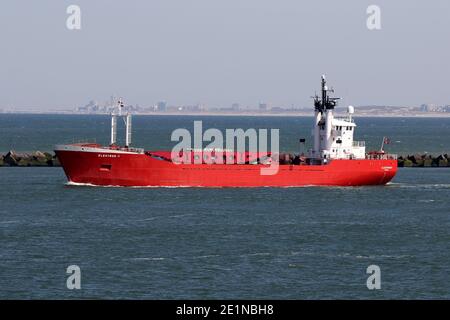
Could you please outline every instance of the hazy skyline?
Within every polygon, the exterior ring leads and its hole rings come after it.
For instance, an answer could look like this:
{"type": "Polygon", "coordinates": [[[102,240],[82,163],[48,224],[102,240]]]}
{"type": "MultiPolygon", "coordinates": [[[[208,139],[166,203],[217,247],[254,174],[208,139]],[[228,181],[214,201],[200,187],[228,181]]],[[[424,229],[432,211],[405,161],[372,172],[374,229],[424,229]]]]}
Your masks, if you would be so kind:
{"type": "Polygon", "coordinates": [[[217,106],[230,106],[234,102],[255,106],[262,101],[279,106],[310,106],[313,93],[319,90],[320,75],[325,73],[338,96],[344,97],[340,105],[419,105],[423,103],[450,104],[449,84],[450,64],[450,2],[445,0],[425,1],[388,1],[372,0],[302,2],[294,0],[236,0],[86,1],[16,1],[2,1],[0,13],[0,35],[2,42],[0,53],[0,108],[38,107],[42,109],[84,106],[90,99],[107,100],[112,93],[122,96],[128,103],[146,105],[165,99],[169,104],[203,104],[217,106]],[[71,3],[81,7],[81,30],[67,30],[66,25],[66,9],[71,3]],[[368,31],[366,9],[373,3],[381,8],[381,30],[368,31]]]}

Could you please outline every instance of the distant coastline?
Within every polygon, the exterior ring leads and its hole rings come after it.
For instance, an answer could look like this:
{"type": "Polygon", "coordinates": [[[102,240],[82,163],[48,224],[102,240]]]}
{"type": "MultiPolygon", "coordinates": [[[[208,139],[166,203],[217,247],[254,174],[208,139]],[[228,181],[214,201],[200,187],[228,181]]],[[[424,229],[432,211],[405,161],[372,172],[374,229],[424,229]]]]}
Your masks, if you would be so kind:
{"type": "MultiPolygon", "coordinates": [[[[246,112],[170,112],[132,113],[137,116],[229,116],[260,117],[312,117],[311,111],[307,112],[303,111],[298,112],[270,113],[246,112]]],[[[392,118],[450,118],[450,113],[438,112],[434,113],[430,112],[416,113],[377,113],[355,112],[355,117],[392,118]]],[[[30,112],[6,112],[0,113],[0,116],[9,114],[20,115],[37,115],[41,114],[46,115],[90,115],[94,116],[101,115],[109,115],[106,113],[83,113],[59,111],[51,111],[41,112],[34,111],[30,112]]],[[[336,112],[336,116],[345,116],[346,112],[336,112]]]]}

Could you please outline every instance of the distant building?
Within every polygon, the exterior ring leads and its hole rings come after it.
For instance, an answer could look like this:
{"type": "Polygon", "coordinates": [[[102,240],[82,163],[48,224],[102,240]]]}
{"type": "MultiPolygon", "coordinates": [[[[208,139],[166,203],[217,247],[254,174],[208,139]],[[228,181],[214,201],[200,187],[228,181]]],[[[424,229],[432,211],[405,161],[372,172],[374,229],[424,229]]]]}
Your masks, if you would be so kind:
{"type": "Polygon", "coordinates": [[[199,103],[198,104],[192,105],[188,105],[181,107],[183,108],[182,110],[189,112],[197,112],[202,111],[206,108],[205,107],[203,104],[199,103]]]}
{"type": "Polygon", "coordinates": [[[262,111],[267,111],[268,109],[268,107],[266,103],[259,103],[259,110],[262,111]]]}
{"type": "Polygon", "coordinates": [[[201,103],[198,103],[194,105],[184,106],[183,109],[187,111],[191,111],[198,112],[206,110],[206,106],[205,105],[201,103]]]}
{"type": "Polygon", "coordinates": [[[429,110],[428,105],[426,104],[422,104],[420,107],[420,111],[423,112],[428,112],[429,110]]]}
{"type": "Polygon", "coordinates": [[[450,112],[450,105],[446,105],[442,106],[431,104],[422,104],[419,109],[422,112],[450,112]]]}
{"type": "Polygon", "coordinates": [[[232,110],[234,111],[238,111],[240,110],[240,106],[239,103],[233,103],[231,107],[232,110]]]}
{"type": "Polygon", "coordinates": [[[166,111],[167,103],[165,101],[161,101],[157,103],[157,111],[165,112],[166,111]]]}
{"type": "Polygon", "coordinates": [[[100,109],[98,104],[96,101],[92,100],[86,105],[78,108],[78,112],[83,113],[98,113],[100,109]]]}
{"type": "Polygon", "coordinates": [[[272,107],[271,110],[271,112],[275,112],[275,113],[279,112],[278,113],[287,111],[287,110],[281,107],[272,107]]]}

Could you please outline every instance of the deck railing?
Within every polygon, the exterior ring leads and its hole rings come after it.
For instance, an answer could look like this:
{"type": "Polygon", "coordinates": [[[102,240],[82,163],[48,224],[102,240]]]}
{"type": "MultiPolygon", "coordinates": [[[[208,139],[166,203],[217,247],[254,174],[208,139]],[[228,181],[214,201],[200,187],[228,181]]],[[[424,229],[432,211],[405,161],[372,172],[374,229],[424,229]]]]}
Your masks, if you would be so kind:
{"type": "Polygon", "coordinates": [[[113,147],[109,146],[111,147],[104,147],[105,149],[116,150],[127,152],[132,152],[142,154],[146,151],[142,148],[126,147],[113,147]]]}
{"type": "Polygon", "coordinates": [[[366,159],[379,160],[397,160],[398,156],[397,154],[366,154],[366,159]]]}
{"type": "Polygon", "coordinates": [[[365,141],[353,141],[353,147],[365,147],[365,141]]]}

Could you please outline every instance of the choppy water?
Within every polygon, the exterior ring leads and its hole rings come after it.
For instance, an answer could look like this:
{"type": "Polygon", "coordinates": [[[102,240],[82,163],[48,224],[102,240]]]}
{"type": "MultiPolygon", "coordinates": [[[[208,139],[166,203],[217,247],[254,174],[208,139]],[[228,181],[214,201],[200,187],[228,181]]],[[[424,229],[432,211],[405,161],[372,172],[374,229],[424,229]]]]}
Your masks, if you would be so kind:
{"type": "MultiPolygon", "coordinates": [[[[37,150],[48,151],[52,149],[54,144],[95,139],[98,143],[108,144],[110,136],[110,117],[101,115],[26,115],[0,114],[0,152],[6,152],[12,149],[24,151],[37,150]]],[[[133,121],[133,141],[135,146],[143,147],[150,150],[172,148],[175,143],[170,141],[170,135],[175,128],[186,128],[193,132],[193,120],[202,120],[204,130],[211,127],[223,130],[227,128],[280,128],[280,148],[285,151],[299,151],[299,138],[307,138],[307,145],[311,144],[312,117],[283,117],[185,116],[134,116],[133,121]]],[[[365,140],[368,149],[379,150],[383,136],[389,136],[391,144],[386,146],[386,150],[402,154],[427,152],[437,154],[450,152],[450,118],[355,118],[358,126],[355,136],[355,140],[365,140]]],[[[118,137],[123,139],[124,133],[119,129],[118,137]]]]}
{"type": "MultiPolygon", "coordinates": [[[[410,168],[401,169],[392,183],[384,187],[330,188],[326,187],[230,189],[180,188],[101,188],[68,186],[61,168],[0,168],[0,298],[265,298],[288,299],[311,298],[450,298],[450,170],[441,168],[416,169],[410,168]],[[71,291],[66,288],[66,267],[73,264],[79,265],[82,273],[81,290],[71,291]],[[366,269],[371,263],[381,267],[381,290],[369,291],[366,286],[366,269]]],[[[12,144],[18,150],[49,150],[52,144],[75,137],[99,136],[107,141],[107,117],[25,116],[0,115],[0,150],[9,150],[12,144]]],[[[449,132],[449,121],[444,119],[388,119],[390,126],[384,123],[385,119],[360,119],[360,133],[375,144],[383,129],[392,140],[403,141],[390,147],[398,152],[407,146],[415,152],[426,150],[432,152],[448,147],[447,136],[423,136],[409,127],[414,122],[424,133],[449,132]]],[[[164,133],[171,132],[171,127],[192,126],[193,118],[135,117],[136,144],[158,148],[171,145],[164,133]]],[[[243,127],[245,123],[260,127],[277,126],[290,128],[280,133],[284,142],[302,135],[295,130],[308,120],[289,118],[223,118],[207,117],[207,122],[222,127],[243,127]]]]}

